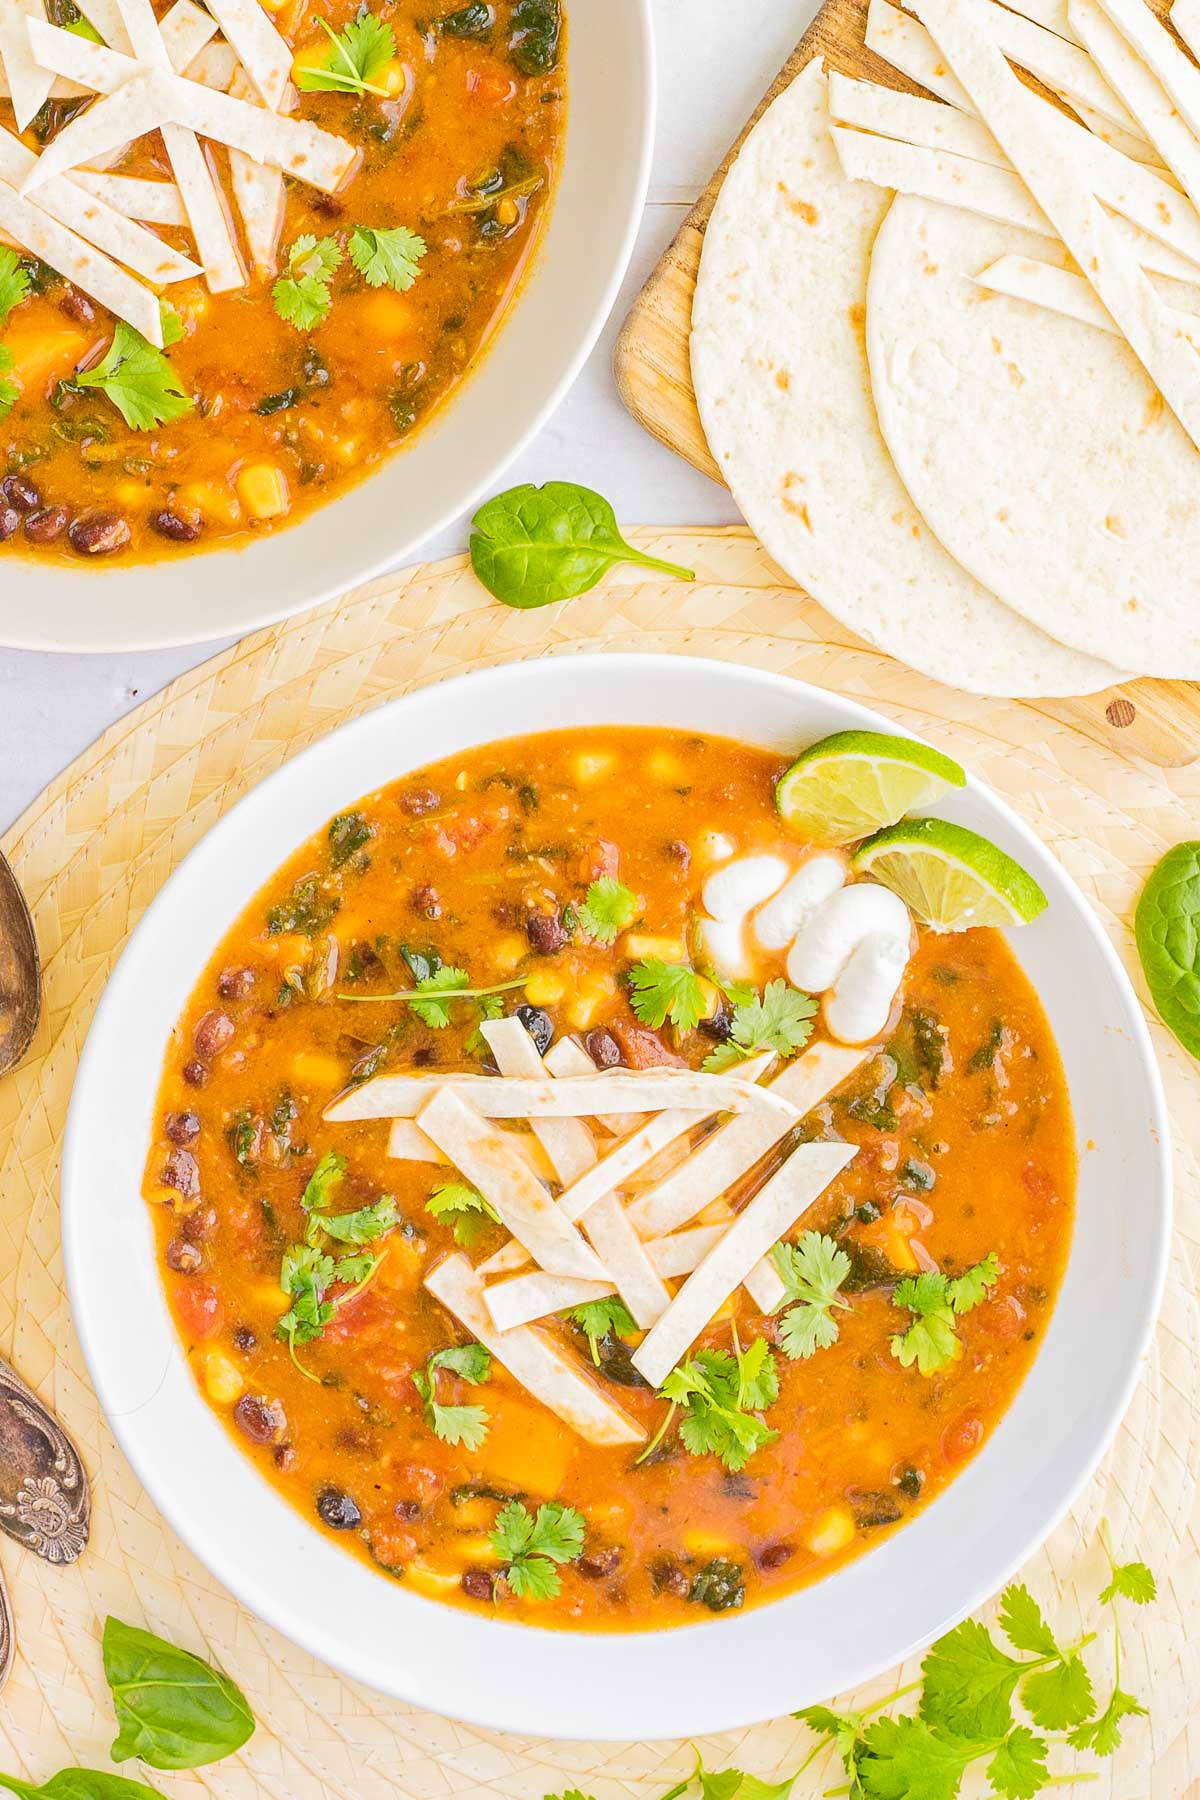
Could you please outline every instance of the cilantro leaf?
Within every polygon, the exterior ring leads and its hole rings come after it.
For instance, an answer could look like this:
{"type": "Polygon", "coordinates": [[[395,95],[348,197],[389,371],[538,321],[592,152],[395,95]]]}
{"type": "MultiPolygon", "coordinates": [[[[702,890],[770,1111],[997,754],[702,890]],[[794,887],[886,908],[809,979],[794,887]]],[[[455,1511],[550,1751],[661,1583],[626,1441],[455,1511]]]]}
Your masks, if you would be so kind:
{"type": "MultiPolygon", "coordinates": [[[[168,358],[132,327],[119,320],[108,350],[100,363],[73,378],[74,387],[101,389],[133,430],[148,430],[174,421],[193,410],[193,400],[185,394],[168,358]]],[[[184,334],[178,315],[165,304],[162,308],[164,345],[178,343],[184,334]]]]}
{"type": "Polygon", "coordinates": [[[553,1501],[539,1506],[535,1516],[519,1501],[511,1501],[500,1511],[490,1536],[494,1552],[505,1564],[504,1579],[516,1597],[553,1598],[561,1591],[561,1579],[554,1565],[572,1562],[582,1553],[585,1527],[583,1517],[576,1509],[553,1501]]]}
{"type": "MultiPolygon", "coordinates": [[[[715,1454],[732,1473],[741,1470],[755,1452],[779,1436],[742,1404],[742,1363],[727,1351],[703,1350],[671,1371],[661,1386],[660,1395],[685,1412],[679,1428],[680,1440],[692,1455],[715,1454]]],[[[770,1377],[761,1369],[752,1368],[747,1403],[762,1390],[759,1384],[775,1375],[772,1363],[770,1377]]]]}
{"type": "Polygon", "coordinates": [[[1004,1796],[1006,1800],[1031,1800],[1050,1779],[1046,1760],[1047,1744],[1024,1725],[1018,1725],[1003,1741],[987,1766],[987,1777],[997,1795],[1004,1796]]]}
{"type": "Polygon", "coordinates": [[[348,1166],[346,1158],[338,1152],[330,1151],[324,1154],[317,1163],[301,1197],[301,1206],[306,1213],[311,1214],[324,1211],[330,1203],[332,1196],[343,1180],[348,1166]]]}
{"type": "Polygon", "coordinates": [[[633,892],[613,877],[603,876],[589,885],[585,901],[576,908],[578,924],[589,937],[604,945],[612,945],[620,933],[628,927],[637,914],[638,902],[633,892]]]}
{"type": "Polygon", "coordinates": [[[851,1271],[850,1257],[831,1238],[811,1230],[805,1232],[796,1246],[780,1241],[770,1254],[786,1290],[785,1303],[792,1303],[780,1322],[780,1346],[791,1360],[809,1358],[818,1348],[827,1348],[838,1340],[838,1326],[833,1314],[834,1307],[845,1309],[849,1305],[838,1293],[851,1271]]]}
{"type": "Polygon", "coordinates": [[[955,1800],[965,1769],[974,1758],[974,1747],[937,1736],[920,1718],[908,1716],[897,1719],[883,1717],[868,1726],[864,1734],[864,1753],[857,1770],[862,1792],[881,1800],[955,1800]]]}
{"type": "Polygon", "coordinates": [[[778,1398],[779,1386],[776,1365],[767,1340],[759,1336],[742,1352],[739,1346],[735,1346],[738,1368],[738,1403],[740,1410],[763,1411],[778,1398]]]}
{"type": "Polygon", "coordinates": [[[419,265],[427,250],[425,240],[406,227],[372,228],[357,226],[352,232],[349,243],[349,255],[354,266],[371,287],[388,286],[398,292],[404,292],[411,288],[420,272],[419,265]]]}
{"type": "Polygon", "coordinates": [[[1120,1565],[1113,1565],[1109,1584],[1102,1590],[1100,1597],[1101,1603],[1108,1604],[1117,1596],[1124,1597],[1141,1606],[1153,1601],[1158,1594],[1154,1575],[1144,1562],[1136,1561],[1120,1565]]]}
{"type": "Polygon", "coordinates": [[[483,1344],[473,1342],[461,1345],[455,1345],[435,1353],[428,1359],[427,1366],[431,1371],[443,1367],[470,1384],[477,1385],[488,1380],[491,1368],[491,1354],[483,1344]]]}
{"type": "Polygon", "coordinates": [[[7,323],[9,314],[27,299],[32,289],[29,274],[16,252],[7,246],[0,246],[0,328],[7,323]]]}
{"type": "Polygon", "coordinates": [[[1078,1655],[1070,1654],[1049,1668],[1031,1673],[1021,1685],[1021,1700],[1037,1726],[1045,1730],[1060,1731],[1088,1720],[1094,1704],[1093,1688],[1086,1666],[1078,1655]]]}
{"type": "Polygon", "coordinates": [[[981,1261],[964,1272],[962,1276],[948,1281],[946,1289],[947,1298],[954,1313],[960,1315],[971,1310],[985,1299],[988,1290],[999,1278],[999,1263],[996,1255],[993,1251],[981,1261]]]}
{"type": "Polygon", "coordinates": [[[921,1717],[929,1724],[963,1738],[1000,1739],[1013,1727],[1012,1700],[1025,1666],[996,1647],[985,1625],[969,1618],[936,1641],[927,1653],[922,1666],[924,1685],[920,1706],[921,1717]]]}
{"type": "Polygon", "coordinates": [[[669,964],[659,958],[649,957],[633,965],[628,974],[632,1009],[640,1022],[654,1029],[661,1027],[668,1019],[682,1032],[696,1028],[705,1006],[705,996],[699,976],[686,964],[669,964]]]}
{"type": "Polygon", "coordinates": [[[636,1331],[636,1324],[623,1301],[617,1295],[581,1304],[570,1311],[568,1317],[586,1335],[593,1362],[598,1368],[600,1364],[598,1344],[600,1339],[610,1334],[619,1337],[636,1331]]]}
{"type": "Polygon", "coordinates": [[[471,1451],[479,1450],[489,1430],[490,1422],[486,1409],[477,1405],[443,1405],[436,1400],[436,1374],[442,1369],[471,1385],[479,1385],[489,1378],[491,1370],[491,1354],[485,1347],[477,1343],[450,1346],[431,1355],[423,1368],[413,1373],[412,1380],[422,1401],[426,1423],[438,1438],[454,1446],[461,1445],[471,1451]]]}
{"type": "Polygon", "coordinates": [[[978,1305],[999,1276],[999,1263],[994,1252],[953,1280],[939,1271],[928,1271],[901,1281],[895,1289],[892,1304],[915,1315],[907,1330],[891,1337],[891,1351],[904,1368],[916,1364],[921,1375],[930,1375],[961,1356],[963,1348],[955,1330],[955,1319],[978,1305]]]}
{"type": "Polygon", "coordinates": [[[447,1000],[423,999],[417,996],[452,993],[468,989],[469,979],[467,970],[444,965],[419,981],[408,1001],[419,1020],[432,1029],[444,1029],[450,1022],[450,1007],[447,1000]]]}
{"type": "Polygon", "coordinates": [[[1023,1584],[1012,1584],[1003,1592],[999,1616],[999,1625],[1015,1649],[1026,1651],[1038,1656],[1059,1656],[1059,1646],[1044,1619],[1037,1603],[1023,1584]]]}
{"type": "Polygon", "coordinates": [[[369,1205],[347,1214],[320,1216],[319,1229],[337,1242],[358,1245],[371,1243],[396,1226],[399,1218],[395,1200],[392,1196],[386,1195],[369,1205]]]}
{"type": "Polygon", "coordinates": [[[1071,1747],[1080,1750],[1089,1750],[1102,1757],[1113,1755],[1122,1743],[1121,1721],[1131,1716],[1148,1716],[1148,1709],[1132,1695],[1121,1689],[1118,1684],[1114,1689],[1105,1711],[1095,1719],[1080,1725],[1070,1732],[1067,1740],[1071,1747]]]}
{"type": "Polygon", "coordinates": [[[293,1302],[277,1323],[276,1334],[293,1345],[306,1343],[320,1337],[333,1315],[333,1306],[324,1297],[334,1277],[334,1261],[328,1254],[310,1245],[293,1245],[284,1252],[281,1264],[280,1286],[293,1302]]]}
{"type": "Polygon", "coordinates": [[[334,1280],[354,1287],[361,1286],[373,1275],[382,1258],[368,1253],[362,1253],[357,1255],[343,1256],[334,1265],[334,1280]]]}
{"type": "Polygon", "coordinates": [[[441,1185],[434,1190],[426,1201],[426,1210],[437,1220],[451,1222],[456,1242],[463,1248],[472,1248],[486,1228],[487,1222],[499,1222],[499,1217],[492,1205],[474,1188],[462,1182],[449,1182],[441,1185]]]}
{"type": "Polygon", "coordinates": [[[297,72],[297,84],[302,91],[328,91],[348,93],[372,93],[382,98],[388,98],[387,90],[374,84],[387,65],[397,55],[393,27],[371,13],[364,11],[337,34],[326,19],[318,17],[317,22],[329,37],[331,46],[327,63],[322,68],[304,68],[297,72]]]}
{"type": "Polygon", "coordinates": [[[332,304],[331,285],[333,276],[342,260],[342,251],[333,237],[319,239],[311,234],[303,234],[295,240],[288,252],[284,273],[272,287],[272,301],[280,318],[299,331],[309,331],[327,316],[332,304]]]}
{"type": "Polygon", "coordinates": [[[818,1009],[816,1001],[810,996],[792,987],[781,978],[768,982],[761,999],[753,997],[735,1006],[730,1038],[709,1055],[703,1066],[708,1072],[718,1072],[762,1051],[771,1051],[780,1056],[791,1056],[808,1041],[812,1031],[812,1021],[818,1009]]]}
{"type": "Polygon", "coordinates": [[[7,417],[23,391],[19,384],[4,378],[6,373],[13,368],[15,360],[12,351],[6,346],[0,343],[0,419],[7,417]]]}

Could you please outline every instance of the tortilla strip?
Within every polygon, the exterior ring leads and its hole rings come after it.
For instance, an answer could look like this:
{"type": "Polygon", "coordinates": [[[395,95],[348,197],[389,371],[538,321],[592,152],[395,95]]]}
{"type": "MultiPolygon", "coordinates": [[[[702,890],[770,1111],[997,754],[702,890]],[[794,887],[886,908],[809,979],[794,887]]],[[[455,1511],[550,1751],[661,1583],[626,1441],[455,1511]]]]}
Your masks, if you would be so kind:
{"type": "Polygon", "coordinates": [[[1194,135],[1200,137],[1200,70],[1179,47],[1165,26],[1142,0],[1099,0],[1101,9],[1133,50],[1162,85],[1194,135]]]}
{"type": "Polygon", "coordinates": [[[211,0],[210,10],[268,109],[276,113],[282,106],[290,80],[293,55],[286,41],[272,23],[259,0],[211,0]]]}
{"type": "MultiPolygon", "coordinates": [[[[56,76],[51,83],[49,99],[58,99],[81,98],[89,94],[92,90],[66,78],[56,76]]],[[[10,86],[0,60],[0,98],[11,99],[10,86]]]]}
{"type": "Polygon", "coordinates": [[[565,1217],[575,1223],[582,1219],[599,1200],[619,1189],[667,1145],[675,1142],[706,1117],[703,1113],[671,1110],[653,1115],[648,1121],[623,1138],[595,1165],[568,1187],[560,1197],[558,1204],[565,1217]]]}
{"type": "MultiPolygon", "coordinates": [[[[258,163],[239,150],[229,150],[231,184],[236,207],[241,217],[247,247],[255,272],[271,277],[276,273],[278,245],[283,221],[286,195],[284,177],[280,171],[258,163]]],[[[258,104],[258,97],[248,75],[238,66],[228,86],[231,97],[258,104]]]]}
{"type": "Polygon", "coordinates": [[[186,224],[186,216],[178,190],[173,182],[82,170],[78,170],[70,177],[71,185],[87,192],[128,218],[162,225],[175,226],[186,224]]]}
{"type": "Polygon", "coordinates": [[[1160,173],[1165,173],[1165,166],[1156,150],[1143,137],[1136,137],[1105,119],[1078,99],[1069,103],[1079,119],[1092,134],[1123,155],[1160,173]]]}
{"type": "Polygon", "coordinates": [[[540,1181],[533,1176],[526,1161],[512,1147],[508,1134],[491,1124],[447,1086],[426,1103],[418,1118],[419,1126],[450,1156],[454,1165],[491,1204],[502,1223],[540,1265],[552,1273],[576,1275],[596,1279],[604,1272],[602,1264],[561,1214],[540,1181]]]}
{"type": "Polygon", "coordinates": [[[513,1379],[587,1441],[603,1446],[644,1442],[645,1433],[632,1419],[603,1395],[559,1347],[529,1326],[503,1332],[496,1331],[484,1300],[484,1287],[466,1257],[458,1253],[446,1259],[425,1277],[425,1286],[508,1371],[513,1379]]]}
{"type": "Polygon", "coordinates": [[[837,1142],[800,1145],[743,1210],[679,1291],[630,1360],[647,1381],[657,1389],[715,1314],[753,1268],[857,1154],[857,1146],[837,1142]]]}
{"type": "Polygon", "coordinates": [[[127,55],[132,55],[132,45],[121,14],[114,0],[85,0],[79,9],[98,32],[106,45],[127,55]]]}
{"type": "Polygon", "coordinates": [[[1200,447],[1200,366],[1190,345],[1105,212],[1075,171],[1057,155],[1053,135],[1043,130],[1039,103],[1012,73],[988,30],[990,18],[979,0],[913,0],[995,136],[1069,251],[1194,444],[1200,447]]]}
{"type": "MultiPolygon", "coordinates": [[[[1139,122],[1125,107],[1086,52],[1004,6],[993,4],[986,4],[986,28],[991,39],[1006,57],[1072,103],[1077,99],[1128,132],[1139,136],[1139,122]]],[[[964,83],[969,94],[970,84],[964,83]]]]}
{"type": "MultiPolygon", "coordinates": [[[[996,260],[974,278],[986,290],[1023,300],[1115,335],[1120,335],[1117,326],[1083,277],[1051,265],[1008,254],[996,260]]],[[[1175,309],[1180,328],[1196,349],[1200,352],[1200,317],[1175,309]]]]}
{"type": "Polygon", "coordinates": [[[1194,203],[1200,207],[1200,146],[1157,77],[1134,52],[1094,0],[1069,0],[1071,17],[1088,50],[1109,81],[1140,121],[1142,130],[1194,203]]]}
{"type": "MultiPolygon", "coordinates": [[[[547,1071],[556,1077],[590,1075],[596,1073],[596,1065],[581,1044],[571,1038],[561,1038],[547,1053],[544,1065],[547,1071]]],[[[644,1116],[639,1114],[597,1114],[597,1122],[620,1138],[644,1122],[644,1116]]]]}
{"type": "MultiPolygon", "coordinates": [[[[508,1329],[600,1299],[611,1297],[616,1291],[612,1282],[593,1282],[532,1271],[492,1285],[485,1289],[485,1298],[494,1322],[499,1329],[508,1329]]],[[[696,1226],[645,1246],[648,1259],[658,1275],[666,1277],[691,1274],[728,1228],[726,1224],[696,1226]]]]}
{"type": "MultiPolygon", "coordinates": [[[[86,92],[111,94],[146,71],[143,64],[122,50],[99,44],[36,18],[27,25],[30,44],[40,64],[68,78],[86,92]]],[[[214,23],[188,0],[179,0],[162,21],[162,40],[176,73],[191,69],[208,49],[227,53],[228,46],[210,44],[214,23]]]]}
{"type": "Polygon", "coordinates": [[[515,1239],[511,1239],[498,1250],[479,1264],[477,1272],[483,1277],[490,1277],[510,1273],[524,1269],[528,1266],[530,1260],[523,1246],[515,1239]]]}
{"type": "Polygon", "coordinates": [[[215,92],[227,93],[240,67],[237,57],[231,46],[223,40],[217,40],[204,48],[191,62],[186,72],[187,79],[215,92]]]}
{"type": "MultiPolygon", "coordinates": [[[[217,23],[208,11],[191,0],[174,0],[174,4],[158,22],[161,39],[167,51],[171,68],[181,75],[187,72],[194,61],[217,36],[217,23]]],[[[115,50],[124,47],[115,38],[105,38],[115,50]]],[[[114,0],[110,0],[112,11],[121,17],[114,0]]],[[[123,31],[124,40],[128,42],[129,32],[123,31]]]]}
{"type": "Polygon", "coordinates": [[[1071,43],[1078,45],[1079,41],[1069,22],[1066,0],[1003,0],[1009,9],[1071,43]]]}
{"type": "Polygon", "coordinates": [[[30,19],[42,20],[45,16],[43,0],[0,0],[0,58],[6,77],[18,131],[24,131],[49,96],[54,76],[36,63],[29,39],[28,24],[30,19]]]}
{"type": "Polygon", "coordinates": [[[571,1078],[537,1080],[469,1075],[415,1074],[377,1077],[338,1099],[323,1115],[330,1122],[417,1116],[435,1089],[450,1092],[470,1103],[480,1116],[493,1119],[576,1118],[596,1117],[614,1104],[654,1113],[674,1108],[708,1113],[762,1108],[776,1114],[792,1114],[795,1110],[736,1076],[664,1069],[640,1073],[618,1070],[571,1078]]]}
{"type": "MultiPolygon", "coordinates": [[[[1057,139],[1061,153],[1085,173],[1095,195],[1107,206],[1200,266],[1200,214],[1169,180],[1126,158],[1045,103],[1041,116],[1044,127],[1057,139]]],[[[945,151],[998,168],[1012,168],[993,136],[981,122],[944,105],[836,74],[830,76],[831,114],[841,122],[936,151],[945,151]]]]}
{"type": "MultiPolygon", "coordinates": [[[[970,159],[834,126],[830,131],[843,170],[850,179],[864,181],[979,214],[1002,223],[1055,238],[1060,235],[1031,194],[1026,183],[1014,169],[994,168],[970,159]]],[[[1170,247],[1153,239],[1127,221],[1109,219],[1092,200],[1095,210],[1102,215],[1113,240],[1136,266],[1183,281],[1195,280],[1196,264],[1170,247]]],[[[1022,87],[1032,106],[1041,109],[1045,104],[1022,87]]],[[[1048,140],[1046,155],[1058,153],[1048,140]]],[[[1079,183],[1080,191],[1086,195],[1086,184],[1079,183]]]]}
{"type": "MultiPolygon", "coordinates": [[[[441,1147],[433,1143],[413,1120],[404,1119],[393,1121],[385,1154],[395,1160],[432,1164],[442,1167],[452,1166],[451,1159],[441,1147]]],[[[508,1131],[506,1136],[513,1149],[526,1161],[532,1173],[547,1184],[556,1179],[554,1169],[543,1147],[530,1132],[508,1131]]]]}
{"type": "Polygon", "coordinates": [[[651,1263],[647,1250],[629,1220],[621,1201],[615,1193],[609,1193],[590,1207],[583,1220],[583,1228],[614,1286],[639,1328],[648,1329],[661,1317],[671,1302],[671,1293],[651,1263]]]}
{"type": "MultiPolygon", "coordinates": [[[[596,1163],[597,1153],[592,1134],[581,1119],[530,1120],[532,1131],[542,1145],[564,1187],[568,1187],[596,1163]]],[[[492,1052],[502,1076],[544,1079],[543,1059],[520,1019],[513,1015],[501,1020],[482,1023],[480,1031],[492,1052]]]]}
{"type": "Polygon", "coordinates": [[[5,183],[0,182],[0,228],[12,236],[22,249],[41,259],[160,348],[163,343],[160,305],[154,294],[99,250],[89,244],[36,203],[22,197],[5,183]]]}
{"type": "MultiPolygon", "coordinates": [[[[711,1136],[677,1172],[630,1204],[627,1212],[643,1239],[656,1239],[686,1224],[754,1167],[789,1129],[771,1118],[747,1113],[735,1118],[711,1136]]],[[[868,1055],[868,1049],[819,1041],[786,1064],[765,1091],[787,1101],[800,1119],[841,1086],[868,1055]]]]}

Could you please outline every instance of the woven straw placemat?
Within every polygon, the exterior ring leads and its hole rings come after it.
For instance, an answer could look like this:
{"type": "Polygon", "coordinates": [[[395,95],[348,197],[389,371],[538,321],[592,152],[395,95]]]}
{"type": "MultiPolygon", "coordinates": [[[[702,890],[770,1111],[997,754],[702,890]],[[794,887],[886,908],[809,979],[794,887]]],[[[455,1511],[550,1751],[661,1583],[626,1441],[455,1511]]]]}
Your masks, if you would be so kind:
{"type": "MultiPolygon", "coordinates": [[[[692,587],[624,568],[589,597],[526,614],[492,604],[459,559],[380,581],[326,609],[256,635],[181,679],[109,732],[46,791],[3,841],[32,907],[46,968],[46,1014],[30,1060],[0,1085],[0,1343],[72,1431],[95,1480],[94,1537],[81,1564],[58,1571],[5,1543],[0,1554],[18,1609],[20,1656],[0,1704],[0,1769],[42,1781],[67,1764],[106,1766],[113,1725],[99,1658],[99,1628],[110,1611],[216,1658],[247,1691],[260,1727],[242,1755],[195,1775],[152,1777],[166,1794],[307,1800],[500,1795],[529,1800],[575,1785],[603,1800],[625,1795],[653,1800],[692,1764],[688,1746],[542,1742],[478,1730],[397,1704],[340,1678],[251,1617],[181,1546],[135,1481],[109,1433],[84,1371],[64,1292],[57,1204],[58,1158],[72,1078],[96,1001],[129,931],[180,858],[245,790],[328,729],[412,687],[479,666],[533,655],[633,648],[717,657],[795,675],[878,706],[902,728],[929,735],[1005,795],[1067,866],[1097,909],[1144,998],[1128,923],[1141,880],[1169,844],[1200,833],[1200,771],[1137,767],[1026,706],[984,701],[940,688],[866,648],[788,586],[745,531],[639,533],[647,549],[698,569],[692,587]]],[[[1151,1721],[1133,1721],[1124,1748],[1089,1793],[1168,1800],[1200,1792],[1200,1407],[1197,1402],[1200,1073],[1166,1033],[1154,1027],[1176,1131],[1177,1234],[1164,1313],[1143,1381],[1103,1471],[1025,1574],[1066,1629],[1091,1611],[1098,1582],[1097,1528],[1105,1517],[1121,1552],[1146,1554],[1160,1575],[1160,1602],[1128,1618],[1124,1684],[1151,1699],[1151,1721]]],[[[776,1779],[799,1761],[808,1734],[790,1719],[702,1742],[708,1766],[737,1765],[776,1779]]],[[[838,1783],[833,1765],[815,1765],[805,1795],[838,1783]]]]}

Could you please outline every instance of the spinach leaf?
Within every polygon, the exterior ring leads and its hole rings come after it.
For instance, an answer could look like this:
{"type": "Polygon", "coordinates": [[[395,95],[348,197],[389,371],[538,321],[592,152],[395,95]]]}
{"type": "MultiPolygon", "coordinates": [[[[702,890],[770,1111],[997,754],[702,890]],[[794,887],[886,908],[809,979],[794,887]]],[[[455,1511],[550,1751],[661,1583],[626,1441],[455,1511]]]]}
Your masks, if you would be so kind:
{"type": "Polygon", "coordinates": [[[1164,1024],[1193,1056],[1200,1057],[1200,841],[1177,844],[1157,865],[1142,892],[1135,915],[1136,943],[1150,993],[1164,1024]]]}
{"type": "MultiPolygon", "coordinates": [[[[256,1725],[245,1698],[230,1679],[195,1656],[151,1634],[110,1616],[106,1621],[103,1639],[104,1670],[112,1692],[119,1730],[111,1755],[116,1763],[135,1756],[157,1769],[189,1769],[216,1761],[239,1749],[252,1735],[256,1725]]],[[[112,1800],[120,1800],[119,1789],[112,1800]]]]}
{"type": "Polygon", "coordinates": [[[549,482],[540,488],[528,483],[510,489],[485,504],[473,518],[470,551],[474,571],[487,590],[504,603],[519,608],[534,608],[590,591],[612,567],[627,561],[691,581],[695,572],[649,556],[625,543],[620,534],[611,505],[596,492],[569,482],[549,482]]]}
{"type": "Polygon", "coordinates": [[[509,40],[509,54],[519,71],[528,76],[546,74],[556,66],[561,32],[561,14],[559,0],[517,0],[511,15],[512,31],[509,40]]]}
{"type": "Polygon", "coordinates": [[[161,1800],[158,1791],[144,1784],[108,1772],[69,1767],[59,1772],[43,1785],[35,1786],[12,1776],[0,1773],[0,1789],[16,1794],[24,1800],[161,1800]]]}
{"type": "Polygon", "coordinates": [[[470,3],[436,20],[436,29],[441,35],[465,38],[489,36],[495,21],[494,9],[487,0],[470,0],[470,3]]]}

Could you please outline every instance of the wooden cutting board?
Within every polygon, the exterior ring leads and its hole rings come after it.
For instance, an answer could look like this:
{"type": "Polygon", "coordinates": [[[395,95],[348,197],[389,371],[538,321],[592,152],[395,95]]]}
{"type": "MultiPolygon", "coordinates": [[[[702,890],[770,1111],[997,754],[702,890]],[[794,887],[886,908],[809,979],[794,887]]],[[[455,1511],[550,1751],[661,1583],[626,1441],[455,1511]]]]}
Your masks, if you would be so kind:
{"type": "MultiPolygon", "coordinates": [[[[637,299],[623,327],[615,357],[616,379],[624,404],[641,425],[702,472],[720,482],[721,475],[707,445],[692,386],[688,350],[692,304],[705,230],[723,181],[746,135],[773,99],[815,57],[823,56],[830,68],[916,93],[924,92],[865,48],[866,0],[825,0],[807,31],[685,221],[637,299]]],[[[1075,700],[1027,702],[1043,713],[1063,720],[1123,754],[1169,767],[1190,764],[1200,755],[1200,684],[1143,679],[1075,700]]]]}

